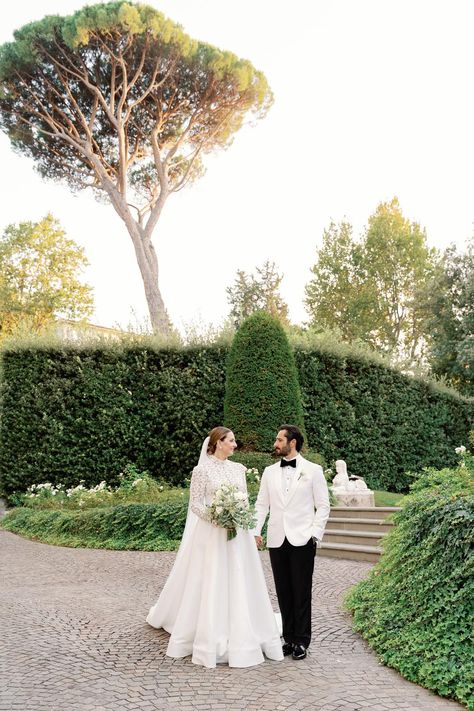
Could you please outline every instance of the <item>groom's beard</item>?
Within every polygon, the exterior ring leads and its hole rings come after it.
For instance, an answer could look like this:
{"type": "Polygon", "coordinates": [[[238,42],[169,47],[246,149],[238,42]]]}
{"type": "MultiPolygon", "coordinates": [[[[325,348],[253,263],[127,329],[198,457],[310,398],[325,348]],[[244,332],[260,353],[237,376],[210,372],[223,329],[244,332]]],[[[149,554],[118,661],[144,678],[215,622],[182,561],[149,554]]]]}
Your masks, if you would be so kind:
{"type": "Polygon", "coordinates": [[[290,453],[291,449],[289,445],[282,445],[284,446],[274,448],[273,455],[276,457],[284,457],[288,455],[290,453]]]}

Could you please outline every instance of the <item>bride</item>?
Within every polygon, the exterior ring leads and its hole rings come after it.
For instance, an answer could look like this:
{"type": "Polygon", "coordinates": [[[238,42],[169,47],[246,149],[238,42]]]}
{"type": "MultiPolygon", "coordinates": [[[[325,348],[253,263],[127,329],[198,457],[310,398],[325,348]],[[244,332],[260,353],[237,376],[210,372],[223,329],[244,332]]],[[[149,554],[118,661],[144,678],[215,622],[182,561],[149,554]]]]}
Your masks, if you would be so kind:
{"type": "Polygon", "coordinates": [[[226,529],[216,526],[208,521],[207,509],[217,489],[224,483],[233,484],[247,495],[245,466],[227,460],[237,446],[232,431],[224,427],[215,427],[204,441],[198,466],[194,468],[191,480],[188,516],[181,544],[172,570],[157,602],[150,610],[146,620],[152,627],[165,629],[170,635],[167,651],[167,656],[179,658],[192,654],[192,663],[214,668],[217,663],[226,663],[234,667],[247,667],[264,662],[264,655],[270,659],[279,660],[283,658],[281,643],[274,614],[271,605],[260,560],[252,532],[239,529],[235,538],[228,542],[226,529]]]}

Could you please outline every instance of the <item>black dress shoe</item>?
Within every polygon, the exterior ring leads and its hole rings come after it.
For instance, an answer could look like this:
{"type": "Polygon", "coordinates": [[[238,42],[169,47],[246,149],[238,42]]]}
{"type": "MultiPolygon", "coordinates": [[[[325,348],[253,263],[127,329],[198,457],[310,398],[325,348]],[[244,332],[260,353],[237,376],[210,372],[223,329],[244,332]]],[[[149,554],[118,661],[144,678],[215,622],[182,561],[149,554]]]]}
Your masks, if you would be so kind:
{"type": "Polygon", "coordinates": [[[306,658],[307,654],[306,649],[303,645],[299,644],[294,644],[296,645],[293,645],[292,657],[294,660],[298,660],[306,658]]]}
{"type": "Polygon", "coordinates": [[[293,644],[291,643],[287,643],[285,642],[282,646],[283,655],[285,656],[289,656],[293,651],[293,644]]]}

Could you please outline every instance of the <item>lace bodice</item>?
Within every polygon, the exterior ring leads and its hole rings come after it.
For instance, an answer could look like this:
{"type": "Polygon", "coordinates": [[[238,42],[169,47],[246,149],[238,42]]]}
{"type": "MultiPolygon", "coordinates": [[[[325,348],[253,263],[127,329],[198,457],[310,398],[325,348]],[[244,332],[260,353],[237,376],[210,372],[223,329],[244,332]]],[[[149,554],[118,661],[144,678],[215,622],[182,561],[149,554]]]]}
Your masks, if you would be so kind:
{"type": "Polygon", "coordinates": [[[190,488],[190,506],[192,511],[201,518],[208,521],[207,512],[207,507],[211,502],[217,489],[224,483],[228,483],[234,485],[241,491],[247,494],[246,479],[245,473],[246,469],[244,465],[226,460],[222,461],[213,456],[209,456],[205,464],[201,464],[195,467],[192,474],[190,488]]]}

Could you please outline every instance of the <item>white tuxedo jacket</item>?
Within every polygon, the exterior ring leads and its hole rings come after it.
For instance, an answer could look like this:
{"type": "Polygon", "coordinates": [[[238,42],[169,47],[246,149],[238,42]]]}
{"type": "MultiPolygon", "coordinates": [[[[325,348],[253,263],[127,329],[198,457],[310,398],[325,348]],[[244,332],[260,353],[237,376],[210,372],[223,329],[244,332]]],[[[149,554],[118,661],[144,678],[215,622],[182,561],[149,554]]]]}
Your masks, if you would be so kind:
{"type": "Polygon", "coordinates": [[[257,524],[254,531],[254,535],[260,535],[269,510],[270,514],[267,529],[267,547],[280,547],[286,537],[293,546],[304,546],[312,536],[321,541],[330,511],[328,487],[321,467],[306,460],[299,454],[292,484],[286,496],[282,487],[282,469],[279,461],[264,470],[256,503],[257,524]]]}

